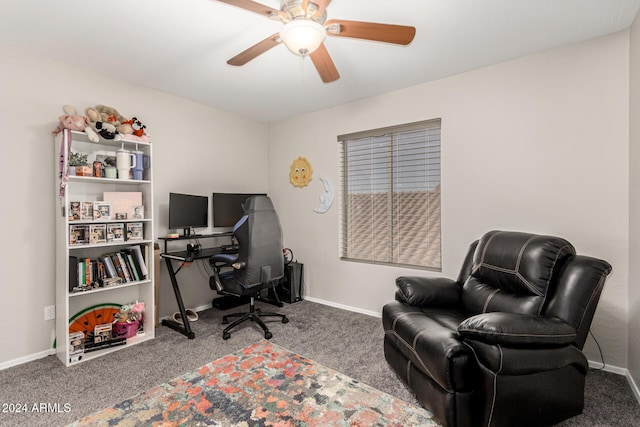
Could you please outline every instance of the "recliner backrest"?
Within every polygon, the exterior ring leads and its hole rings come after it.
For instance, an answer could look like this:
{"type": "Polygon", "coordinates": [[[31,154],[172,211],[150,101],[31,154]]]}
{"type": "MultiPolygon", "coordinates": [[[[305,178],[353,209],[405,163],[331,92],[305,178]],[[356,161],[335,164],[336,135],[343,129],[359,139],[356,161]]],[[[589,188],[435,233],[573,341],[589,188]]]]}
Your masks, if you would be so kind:
{"type": "Polygon", "coordinates": [[[284,262],[282,248],[282,234],[280,222],[271,200],[268,196],[253,196],[248,198],[244,205],[245,214],[234,227],[234,236],[238,241],[239,249],[237,262],[246,264],[244,269],[234,270],[234,279],[247,286],[255,285],[281,278],[284,274],[284,262]]]}
{"type": "Polygon", "coordinates": [[[462,287],[462,302],[467,313],[471,315],[496,311],[537,315],[541,313],[551,286],[556,278],[559,270],[569,257],[575,255],[575,248],[563,238],[518,232],[500,231],[492,231],[485,234],[480,240],[474,254],[471,274],[462,287]]]}

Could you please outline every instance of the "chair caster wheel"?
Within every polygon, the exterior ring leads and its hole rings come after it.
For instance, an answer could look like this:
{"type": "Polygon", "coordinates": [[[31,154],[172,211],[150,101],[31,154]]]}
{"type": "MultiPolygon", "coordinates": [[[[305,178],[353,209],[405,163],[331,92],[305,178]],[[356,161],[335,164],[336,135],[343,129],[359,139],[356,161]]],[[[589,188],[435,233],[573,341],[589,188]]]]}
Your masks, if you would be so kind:
{"type": "Polygon", "coordinates": [[[269,331],[265,331],[264,336],[266,340],[267,338],[267,340],[272,338],[272,333],[269,331]]]}
{"type": "Polygon", "coordinates": [[[282,323],[288,323],[289,321],[290,320],[286,317],[283,317],[282,319],[282,323]]]}
{"type": "Polygon", "coordinates": [[[222,322],[222,324],[227,324],[229,323],[228,319],[223,317],[222,322]]]}
{"type": "Polygon", "coordinates": [[[223,340],[228,340],[230,338],[230,334],[227,332],[223,332],[223,340]]]}

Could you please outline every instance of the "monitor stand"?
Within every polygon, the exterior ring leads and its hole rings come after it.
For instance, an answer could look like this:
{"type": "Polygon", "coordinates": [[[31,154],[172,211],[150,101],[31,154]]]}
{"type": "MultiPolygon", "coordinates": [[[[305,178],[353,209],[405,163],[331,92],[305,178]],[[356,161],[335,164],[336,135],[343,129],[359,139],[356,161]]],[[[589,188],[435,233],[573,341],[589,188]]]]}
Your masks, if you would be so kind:
{"type": "Polygon", "coordinates": [[[181,236],[182,238],[199,237],[202,235],[200,234],[196,234],[195,231],[192,231],[191,228],[184,228],[183,231],[183,235],[181,236]]]}

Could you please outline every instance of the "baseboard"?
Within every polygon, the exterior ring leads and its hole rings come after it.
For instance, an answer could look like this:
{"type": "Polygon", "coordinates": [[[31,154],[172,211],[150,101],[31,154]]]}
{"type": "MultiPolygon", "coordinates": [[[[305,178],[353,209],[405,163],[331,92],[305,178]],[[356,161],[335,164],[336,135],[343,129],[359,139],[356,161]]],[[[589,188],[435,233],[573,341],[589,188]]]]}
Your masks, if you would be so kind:
{"type": "Polygon", "coordinates": [[[635,382],[633,378],[627,370],[626,378],[638,402],[640,403],[640,390],[635,382]]]}
{"type": "Polygon", "coordinates": [[[372,311],[346,305],[341,304],[312,297],[304,296],[304,300],[306,300],[317,303],[342,309],[349,311],[355,312],[371,316],[381,318],[381,312],[372,311]]]}
{"type": "Polygon", "coordinates": [[[52,355],[56,355],[56,351],[53,347],[51,349],[19,358],[0,363],[0,370],[2,370],[19,365],[32,361],[52,355]]]}
{"type": "Polygon", "coordinates": [[[624,376],[627,380],[632,391],[639,404],[640,402],[640,390],[635,382],[628,369],[608,365],[602,368],[603,364],[600,362],[589,361],[589,367],[593,369],[601,369],[608,372],[624,376]]]}

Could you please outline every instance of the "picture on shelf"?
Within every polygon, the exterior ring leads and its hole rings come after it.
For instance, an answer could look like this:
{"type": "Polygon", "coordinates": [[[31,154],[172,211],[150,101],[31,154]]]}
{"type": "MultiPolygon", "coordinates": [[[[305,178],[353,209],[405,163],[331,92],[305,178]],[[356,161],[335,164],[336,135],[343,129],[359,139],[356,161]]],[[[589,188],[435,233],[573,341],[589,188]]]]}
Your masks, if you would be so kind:
{"type": "Polygon", "coordinates": [[[69,221],[79,221],[80,219],[80,205],[81,205],[79,201],[70,201],[69,204],[69,221]]]}
{"type": "Polygon", "coordinates": [[[114,242],[124,242],[124,223],[114,223],[112,224],[107,224],[106,235],[106,239],[107,243],[114,242]]]}
{"type": "Polygon", "coordinates": [[[89,243],[94,244],[100,244],[106,242],[106,224],[92,224],[89,228],[89,243]]]}
{"type": "Polygon", "coordinates": [[[108,201],[94,201],[93,204],[93,220],[111,220],[111,203],[108,201]]]}
{"type": "Polygon", "coordinates": [[[93,220],[93,202],[89,201],[83,201],[82,203],[81,201],[80,214],[80,220],[93,220]]]}
{"type": "Polygon", "coordinates": [[[69,225],[69,244],[72,245],[84,244],[88,243],[88,226],[84,225],[69,225]]]}
{"type": "Polygon", "coordinates": [[[111,209],[115,214],[122,213],[126,214],[126,218],[118,218],[116,215],[116,219],[130,219],[134,218],[134,207],[143,205],[142,196],[142,192],[103,192],[103,201],[111,201],[111,209]]]}
{"type": "Polygon", "coordinates": [[[125,213],[115,213],[115,219],[118,220],[126,220],[127,218],[127,214],[125,213]]]}
{"type": "Polygon", "coordinates": [[[140,205],[136,206],[134,206],[133,210],[133,214],[132,219],[143,219],[144,217],[144,206],[140,205]]]}
{"type": "Polygon", "coordinates": [[[135,222],[137,223],[128,223],[127,226],[127,239],[125,240],[142,240],[143,238],[143,224],[139,222],[135,222]]]}

